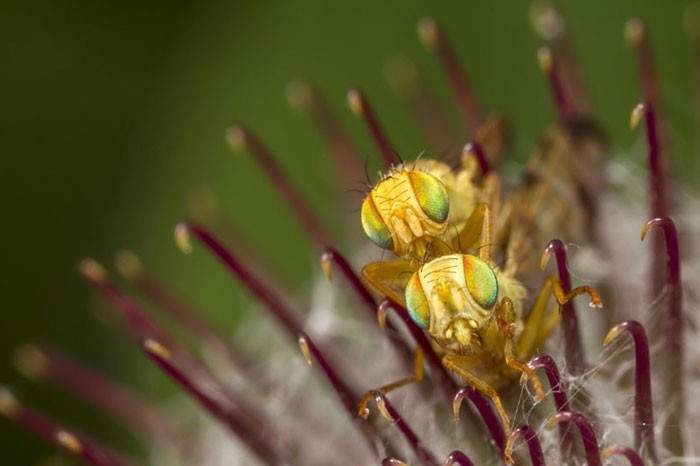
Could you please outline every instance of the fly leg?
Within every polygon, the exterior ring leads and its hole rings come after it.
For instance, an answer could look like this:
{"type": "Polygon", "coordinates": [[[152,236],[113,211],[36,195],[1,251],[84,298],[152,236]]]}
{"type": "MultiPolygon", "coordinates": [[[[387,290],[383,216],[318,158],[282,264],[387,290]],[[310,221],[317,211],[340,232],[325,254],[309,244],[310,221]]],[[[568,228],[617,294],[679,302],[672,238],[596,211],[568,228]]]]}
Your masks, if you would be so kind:
{"type": "Polygon", "coordinates": [[[549,281],[545,281],[540,290],[536,300],[527,318],[517,346],[517,355],[519,360],[529,360],[537,349],[541,347],[555,327],[559,320],[559,315],[554,307],[547,308],[552,291],[552,286],[549,281]]]}
{"type": "Polygon", "coordinates": [[[370,263],[363,268],[362,273],[363,278],[375,289],[385,296],[399,304],[403,305],[405,301],[405,288],[408,280],[415,269],[410,263],[402,259],[396,260],[370,263]]]}
{"type": "Polygon", "coordinates": [[[455,240],[463,249],[478,248],[479,252],[479,257],[490,264],[491,259],[492,237],[491,221],[492,214],[490,205],[486,203],[481,203],[475,208],[455,240]]]}
{"type": "MultiPolygon", "coordinates": [[[[449,370],[453,371],[467,383],[475,388],[491,400],[502,422],[506,438],[510,437],[511,431],[510,420],[496,391],[491,385],[476,376],[462,366],[470,367],[470,364],[463,364],[466,362],[471,362],[470,358],[453,354],[446,354],[442,359],[442,365],[449,370]]],[[[458,412],[454,413],[456,419],[458,416],[458,412]]]]}
{"type": "Polygon", "coordinates": [[[535,399],[539,401],[545,398],[545,396],[541,382],[532,369],[531,369],[524,363],[516,359],[515,352],[514,334],[515,328],[515,314],[512,301],[508,298],[503,298],[496,310],[496,321],[499,329],[505,337],[504,350],[506,364],[510,367],[528,376],[535,387],[536,392],[535,399]]]}
{"type": "Polygon", "coordinates": [[[596,291],[587,286],[578,287],[568,293],[564,292],[557,278],[551,275],[548,280],[542,285],[537,298],[527,318],[517,349],[518,358],[525,360],[529,359],[538,348],[542,345],[559,321],[560,317],[559,313],[547,312],[547,304],[549,300],[550,293],[554,294],[558,305],[563,305],[580,294],[588,293],[591,298],[591,305],[595,307],[601,307],[601,301],[596,291]]]}
{"type": "Polygon", "coordinates": [[[418,347],[415,352],[414,363],[414,371],[413,375],[386,385],[374,390],[368,391],[362,398],[359,404],[358,415],[364,419],[368,419],[369,411],[367,404],[374,396],[374,392],[378,391],[384,394],[386,394],[401,387],[423,380],[424,375],[423,364],[423,351],[418,347]]]}
{"type": "Polygon", "coordinates": [[[554,276],[550,276],[548,279],[552,286],[552,291],[558,303],[562,306],[578,295],[586,293],[590,295],[591,300],[590,305],[591,307],[602,308],[602,303],[598,294],[595,290],[588,286],[580,286],[572,290],[568,293],[565,293],[558,279],[554,276]]]}

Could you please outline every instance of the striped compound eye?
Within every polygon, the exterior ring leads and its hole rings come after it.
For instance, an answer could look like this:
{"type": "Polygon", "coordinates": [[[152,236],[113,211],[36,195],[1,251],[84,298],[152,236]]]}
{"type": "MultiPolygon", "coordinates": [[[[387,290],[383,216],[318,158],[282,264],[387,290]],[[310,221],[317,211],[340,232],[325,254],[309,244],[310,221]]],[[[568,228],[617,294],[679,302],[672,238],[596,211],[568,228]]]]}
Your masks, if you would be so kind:
{"type": "Polygon", "coordinates": [[[363,203],[361,211],[361,221],[363,229],[365,233],[371,241],[381,248],[391,250],[393,249],[393,240],[390,231],[377,210],[371,197],[372,196],[368,196],[363,203]]]}
{"type": "Polygon", "coordinates": [[[408,173],[408,177],[417,200],[424,213],[432,220],[438,223],[444,223],[447,219],[449,212],[449,200],[447,192],[442,182],[435,177],[427,173],[419,171],[412,171],[408,173]]]}
{"type": "Polygon", "coordinates": [[[424,292],[420,279],[418,271],[413,274],[406,287],[405,294],[406,307],[411,318],[417,325],[423,328],[427,328],[430,323],[430,311],[427,299],[424,292]]]}
{"type": "Polygon", "coordinates": [[[464,274],[468,291],[474,300],[484,309],[490,309],[495,305],[498,294],[498,284],[496,276],[492,268],[484,261],[477,257],[473,256],[465,255],[463,259],[464,269],[464,274]]]}

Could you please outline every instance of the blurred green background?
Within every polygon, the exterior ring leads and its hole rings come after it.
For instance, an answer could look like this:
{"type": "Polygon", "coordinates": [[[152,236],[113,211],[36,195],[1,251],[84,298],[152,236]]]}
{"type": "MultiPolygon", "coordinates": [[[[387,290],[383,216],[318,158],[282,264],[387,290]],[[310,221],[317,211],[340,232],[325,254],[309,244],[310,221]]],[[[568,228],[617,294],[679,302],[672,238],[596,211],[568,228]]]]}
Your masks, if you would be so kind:
{"type": "MultiPolygon", "coordinates": [[[[527,2],[378,2],[118,1],[3,1],[0,7],[0,54],[2,58],[2,215],[2,323],[0,329],[0,383],[9,383],[23,399],[120,446],[130,448],[131,436],[56,387],[24,381],[12,366],[13,347],[30,338],[57,345],[157,399],[168,387],[132,346],[98,324],[88,310],[94,306],[88,286],[75,274],[75,259],[88,254],[111,267],[115,251],[128,246],[185,295],[197,303],[225,328],[232,328],[248,299],[201,247],[191,257],[178,253],[172,240],[172,227],[185,216],[184,199],[190,187],[205,185],[212,187],[233,219],[301,289],[307,283],[317,264],[286,210],[251,159],[233,156],[226,147],[224,130],[232,121],[243,121],[258,130],[278,156],[282,165],[325,220],[332,221],[335,206],[328,201],[332,179],[327,154],[307,121],[288,108],[283,95],[287,81],[306,76],[319,84],[370,161],[377,156],[361,124],[345,109],[345,89],[358,85],[368,93],[398,151],[409,159],[426,148],[403,104],[382,78],[384,59],[403,52],[415,58],[448,111],[456,117],[444,79],[434,60],[416,41],[415,22],[427,13],[439,19],[450,34],[486,110],[507,114],[517,129],[515,150],[522,158],[554,115],[547,87],[534,59],[538,42],[529,28],[527,2]]],[[[689,50],[681,25],[685,1],[586,1],[558,1],[568,20],[601,119],[609,129],[618,152],[628,149],[638,137],[627,130],[629,112],[640,97],[633,60],[622,39],[623,22],[636,14],[649,21],[668,112],[676,135],[676,152],[689,160],[693,145],[689,50]]],[[[0,418],[0,464],[29,465],[55,452],[0,418]]]]}

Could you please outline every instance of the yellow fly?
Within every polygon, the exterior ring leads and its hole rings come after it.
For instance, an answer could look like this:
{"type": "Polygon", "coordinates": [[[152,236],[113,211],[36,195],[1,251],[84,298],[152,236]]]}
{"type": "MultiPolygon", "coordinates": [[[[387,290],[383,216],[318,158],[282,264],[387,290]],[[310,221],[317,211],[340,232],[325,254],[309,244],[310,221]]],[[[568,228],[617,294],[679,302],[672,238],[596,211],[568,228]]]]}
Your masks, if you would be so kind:
{"type": "MultiPolygon", "coordinates": [[[[601,304],[597,293],[589,287],[580,287],[566,294],[554,276],[541,283],[538,258],[549,240],[555,237],[581,242],[590,239],[588,227],[595,213],[594,191],[599,181],[606,140],[594,124],[582,120],[556,124],[549,129],[530,158],[521,184],[500,204],[500,181],[496,174],[488,174],[477,184],[474,159],[466,156],[460,169],[454,173],[442,162],[424,160],[417,162],[410,171],[404,166],[394,169],[375,186],[362,205],[362,223],[366,234],[375,244],[396,254],[399,259],[368,264],[363,270],[363,277],[380,292],[398,303],[404,303],[412,319],[431,336],[443,351],[442,364],[492,400],[509,436],[511,423],[496,391],[518,376],[527,375],[535,386],[537,400],[544,397],[540,380],[525,363],[542,344],[556,324],[559,315],[547,311],[550,294],[560,306],[579,294],[588,293],[594,306],[601,304]],[[534,301],[530,300],[524,283],[532,284],[538,281],[541,288],[534,301]],[[504,261],[503,267],[498,266],[491,251],[504,261]]],[[[385,392],[422,379],[422,368],[417,366],[413,377],[380,387],[385,392]]],[[[366,414],[367,395],[361,402],[360,412],[366,414]]]]}

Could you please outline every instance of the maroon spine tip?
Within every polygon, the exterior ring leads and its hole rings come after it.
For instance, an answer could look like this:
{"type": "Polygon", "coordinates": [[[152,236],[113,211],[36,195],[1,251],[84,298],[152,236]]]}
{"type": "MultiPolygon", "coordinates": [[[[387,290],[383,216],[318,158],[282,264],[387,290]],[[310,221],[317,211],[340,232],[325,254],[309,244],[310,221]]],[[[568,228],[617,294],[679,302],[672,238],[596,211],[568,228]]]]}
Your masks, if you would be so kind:
{"type": "Polygon", "coordinates": [[[648,232],[654,229],[660,229],[663,233],[666,246],[666,289],[670,296],[668,305],[667,326],[667,341],[675,366],[682,367],[683,316],[682,303],[682,288],[680,264],[680,251],[677,231],[674,222],[669,218],[663,217],[653,219],[647,222],[642,229],[641,236],[643,241],[648,232]]]}
{"type": "Polygon", "coordinates": [[[567,411],[557,413],[548,420],[547,425],[550,429],[560,422],[571,422],[577,427],[582,440],[588,466],[602,466],[602,461],[596,435],[593,427],[585,416],[580,413],[567,411]]]}
{"type": "Polygon", "coordinates": [[[660,218],[654,218],[648,221],[644,226],[641,233],[641,239],[644,240],[648,232],[655,229],[660,229],[663,233],[666,244],[667,273],[666,278],[666,286],[670,288],[681,288],[680,269],[680,250],[678,236],[675,224],[669,217],[662,217],[660,218]]]}
{"type": "Polygon", "coordinates": [[[132,464],[125,456],[108,448],[91,438],[70,428],[61,422],[54,419],[40,411],[21,404],[7,388],[0,386],[0,414],[6,417],[13,422],[21,426],[34,435],[49,443],[59,447],[76,457],[93,466],[131,466],[132,464]]]}
{"type": "Polygon", "coordinates": [[[277,454],[268,441],[259,435],[261,430],[258,422],[250,422],[254,419],[259,422],[258,416],[253,414],[246,414],[240,405],[235,405],[218,384],[210,378],[205,379],[201,378],[202,372],[190,374],[178,365],[173,353],[162,344],[154,339],[143,339],[140,344],[142,351],[189,395],[195,400],[210,414],[225,426],[246,445],[249,450],[262,460],[272,464],[282,463],[284,459],[277,454]]]}
{"type": "Polygon", "coordinates": [[[450,118],[446,113],[443,107],[428,87],[416,64],[411,58],[402,55],[394,57],[386,62],[384,69],[384,75],[391,86],[405,101],[410,112],[431,148],[438,153],[454,148],[458,143],[460,139],[456,134],[450,118]]]}
{"type": "Polygon", "coordinates": [[[377,306],[376,302],[367,288],[344,256],[332,247],[326,247],[323,251],[321,258],[321,266],[325,276],[329,283],[332,279],[332,266],[335,264],[350,284],[353,290],[373,317],[376,311],[377,306]]]}
{"type": "Polygon", "coordinates": [[[424,466],[438,466],[439,463],[432,453],[424,447],[420,439],[410,426],[401,416],[381,391],[374,391],[373,395],[379,411],[391,422],[397,426],[404,437],[415,454],[420,463],[424,466]]]}
{"type": "Polygon", "coordinates": [[[476,141],[471,141],[465,145],[462,151],[462,156],[474,156],[478,163],[481,171],[482,177],[488,174],[491,170],[490,165],[485,154],[481,145],[476,141]]]}
{"type": "MultiPolygon", "coordinates": [[[[344,256],[333,248],[328,247],[323,250],[321,261],[321,266],[325,276],[328,281],[332,281],[332,267],[334,263],[349,282],[353,290],[361,300],[369,314],[373,320],[377,315],[377,303],[361,279],[344,256]]],[[[385,334],[406,364],[412,365],[412,351],[398,333],[390,321],[385,327],[386,332],[385,334]]]]}
{"type": "Polygon", "coordinates": [[[407,466],[407,464],[401,460],[400,460],[396,458],[384,458],[382,461],[382,466],[407,466]]]}
{"type": "Polygon", "coordinates": [[[298,345],[308,364],[311,365],[315,360],[327,380],[333,388],[336,395],[355,425],[362,435],[371,451],[378,453],[376,441],[380,440],[377,433],[370,425],[358,419],[357,414],[357,407],[359,398],[351,389],[345,380],[335,371],[322,352],[305,332],[299,332],[298,337],[298,345]]]}
{"type": "Polygon", "coordinates": [[[667,194],[665,189],[664,176],[664,163],[662,156],[655,108],[650,102],[646,101],[639,104],[634,108],[630,118],[630,125],[633,130],[637,127],[642,117],[644,117],[645,121],[648,155],[647,159],[648,169],[649,197],[651,217],[661,217],[667,215],[667,194]]]}
{"type": "Polygon", "coordinates": [[[389,311],[393,310],[405,324],[418,347],[422,350],[430,369],[431,378],[441,391],[447,400],[451,401],[457,386],[444,367],[438,355],[422,329],[417,326],[410,317],[405,307],[387,298],[381,301],[378,308],[377,313],[385,316],[389,311]]]}
{"type": "Polygon", "coordinates": [[[509,456],[512,452],[515,443],[518,438],[523,438],[527,444],[532,466],[546,466],[544,453],[538,438],[534,430],[529,425],[521,425],[512,432],[508,440],[506,450],[509,456]]]}
{"type": "Polygon", "coordinates": [[[664,331],[665,335],[666,361],[668,361],[663,379],[665,387],[665,395],[669,407],[669,416],[664,427],[664,442],[668,448],[676,454],[681,455],[683,450],[682,437],[677,429],[683,424],[684,410],[684,398],[683,394],[684,386],[683,362],[684,358],[684,319],[682,303],[682,297],[683,291],[681,278],[679,241],[677,232],[674,222],[667,216],[650,220],[645,224],[641,232],[641,237],[643,241],[648,232],[654,229],[660,229],[663,233],[666,249],[666,277],[665,292],[667,296],[667,311],[664,331]]]}
{"type": "Polygon", "coordinates": [[[384,130],[381,126],[374,110],[369,103],[364,93],[357,89],[350,89],[347,94],[348,105],[355,116],[363,120],[373,140],[383,159],[385,169],[389,169],[394,166],[401,164],[401,161],[394,151],[384,130]]]}
{"type": "Polygon", "coordinates": [[[562,381],[560,373],[556,364],[552,357],[546,354],[543,354],[536,356],[528,362],[528,366],[534,370],[541,368],[543,369],[548,380],[557,411],[564,411],[568,410],[569,404],[568,396],[566,390],[562,381]]]}
{"type": "Polygon", "coordinates": [[[553,54],[557,57],[558,68],[561,74],[561,80],[574,106],[582,113],[588,113],[591,107],[590,98],[587,92],[580,63],[571,39],[570,29],[566,19],[553,2],[546,0],[536,0],[530,6],[530,17],[534,31],[546,44],[552,48],[553,54]]]}
{"type": "MultiPolygon", "coordinates": [[[[579,376],[585,369],[586,365],[582,340],[578,320],[573,301],[570,301],[562,306],[562,328],[564,339],[564,348],[565,358],[567,366],[572,373],[579,376]]],[[[562,241],[558,239],[553,239],[548,244],[543,255],[542,262],[542,269],[546,267],[549,257],[553,254],[556,260],[558,276],[562,289],[566,293],[571,292],[571,282],[567,263],[566,248],[562,241]]]]}
{"type": "MultiPolygon", "coordinates": [[[[645,466],[644,462],[637,452],[632,449],[631,448],[619,445],[611,445],[603,450],[601,454],[604,460],[613,456],[621,456],[627,459],[630,466],[645,466]]],[[[652,460],[652,464],[656,464],[656,460],[652,460]]]]}
{"type": "Polygon", "coordinates": [[[653,406],[651,380],[651,368],[649,348],[647,336],[643,327],[639,322],[631,320],[619,324],[612,328],[603,340],[606,346],[626,332],[632,336],[635,352],[635,405],[634,426],[635,448],[640,451],[646,451],[647,455],[652,462],[656,462],[657,458],[655,444],[653,406]]]}
{"type": "Polygon", "coordinates": [[[474,466],[474,464],[468,456],[459,450],[455,450],[448,455],[443,463],[443,466],[453,466],[457,465],[462,466],[474,466]]]}
{"type": "Polygon", "coordinates": [[[295,340],[301,331],[301,318],[297,312],[285,304],[282,298],[277,294],[238,260],[235,256],[207,231],[201,227],[191,222],[179,223],[175,230],[176,240],[183,251],[188,252],[192,249],[189,243],[189,234],[193,234],[200,241],[225,265],[228,271],[234,275],[270,312],[286,331],[289,337],[295,340]]]}
{"type": "Polygon", "coordinates": [[[210,322],[205,319],[200,311],[184,299],[177,295],[157,277],[145,267],[138,257],[130,251],[121,251],[117,256],[116,265],[122,275],[136,286],[146,297],[169,315],[183,329],[192,334],[205,344],[221,348],[229,358],[234,365],[252,375],[249,370],[253,363],[248,356],[210,322]]]}
{"type": "Polygon", "coordinates": [[[15,364],[22,373],[32,379],[42,379],[47,378],[133,429],[153,439],[179,441],[188,437],[165,413],[158,410],[147,401],[141,398],[127,388],[87,367],[65,354],[53,348],[44,345],[26,344],[17,349],[15,355],[15,364]]]}
{"type": "Polygon", "coordinates": [[[426,48],[434,52],[445,73],[461,114],[472,138],[475,135],[484,122],[484,116],[480,105],[455,52],[445,33],[435,19],[427,17],[420,20],[418,24],[418,32],[420,40],[426,48]]]}
{"type": "Polygon", "coordinates": [[[561,120],[569,120],[577,116],[578,112],[568,94],[559,70],[558,62],[555,58],[551,49],[547,46],[541,46],[538,50],[538,59],[540,67],[547,76],[554,102],[561,120]]]}
{"type": "MultiPolygon", "coordinates": [[[[542,354],[535,357],[527,363],[529,367],[534,370],[542,367],[548,380],[557,412],[560,412],[569,410],[569,400],[568,395],[557,366],[552,357],[546,354],[542,354]]],[[[560,424],[559,428],[561,440],[560,445],[560,450],[564,456],[568,455],[572,452],[574,447],[569,424],[560,424]]]]}
{"type": "Polygon", "coordinates": [[[112,306],[126,322],[130,329],[138,339],[149,338],[156,338],[169,346],[174,346],[173,340],[161,326],[144,310],[120,288],[113,282],[104,268],[98,263],[91,259],[84,259],[79,262],[79,271],[83,276],[112,306]]]}
{"type": "Polygon", "coordinates": [[[269,179],[272,186],[276,189],[295,215],[297,221],[309,238],[313,242],[319,247],[329,243],[329,235],[304,198],[298,191],[279,165],[274,157],[257,135],[247,128],[241,125],[233,125],[227,131],[227,139],[231,148],[236,151],[246,151],[252,154],[259,165],[269,179]]]}
{"type": "Polygon", "coordinates": [[[460,389],[454,397],[453,404],[453,410],[455,414],[459,413],[460,407],[464,399],[468,398],[476,408],[488,430],[494,444],[501,455],[505,455],[506,451],[506,436],[503,425],[486,397],[474,387],[467,385],[460,389]]]}
{"type": "Polygon", "coordinates": [[[327,101],[315,85],[305,80],[294,80],[287,85],[286,94],[289,104],[310,119],[335,162],[338,172],[343,176],[346,188],[351,190],[363,176],[362,157],[327,101]]]}
{"type": "Polygon", "coordinates": [[[652,103],[655,107],[659,108],[662,102],[660,86],[659,87],[649,32],[644,22],[639,18],[631,18],[625,25],[624,33],[626,41],[632,48],[635,54],[637,64],[637,68],[643,95],[645,100],[652,103]]]}

